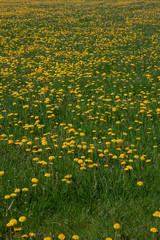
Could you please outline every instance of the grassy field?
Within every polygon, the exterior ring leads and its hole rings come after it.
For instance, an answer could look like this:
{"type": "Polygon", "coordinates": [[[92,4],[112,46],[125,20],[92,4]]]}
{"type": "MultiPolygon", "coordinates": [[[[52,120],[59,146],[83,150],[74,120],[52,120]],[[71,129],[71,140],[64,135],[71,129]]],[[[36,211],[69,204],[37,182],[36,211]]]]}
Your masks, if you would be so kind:
{"type": "Polygon", "coordinates": [[[146,1],[136,0],[123,1],[97,0],[45,0],[0,0],[0,78],[0,197],[0,240],[18,239],[49,240],[53,239],[112,240],[160,240],[160,220],[160,124],[159,120],[160,110],[160,69],[159,60],[160,46],[159,42],[160,26],[160,3],[155,0],[146,1]]]}

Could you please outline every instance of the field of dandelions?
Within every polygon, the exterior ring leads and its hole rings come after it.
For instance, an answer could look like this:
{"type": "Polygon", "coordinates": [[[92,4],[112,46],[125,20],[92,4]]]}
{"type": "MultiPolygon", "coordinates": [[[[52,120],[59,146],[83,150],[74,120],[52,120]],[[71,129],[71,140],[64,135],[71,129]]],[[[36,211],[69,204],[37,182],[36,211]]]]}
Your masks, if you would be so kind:
{"type": "Polygon", "coordinates": [[[159,60],[160,46],[160,6],[157,0],[144,1],[138,0],[72,0],[0,0],[0,180],[0,240],[15,240],[22,239],[45,240],[71,239],[94,240],[160,240],[160,121],[160,70],[159,60]]]}

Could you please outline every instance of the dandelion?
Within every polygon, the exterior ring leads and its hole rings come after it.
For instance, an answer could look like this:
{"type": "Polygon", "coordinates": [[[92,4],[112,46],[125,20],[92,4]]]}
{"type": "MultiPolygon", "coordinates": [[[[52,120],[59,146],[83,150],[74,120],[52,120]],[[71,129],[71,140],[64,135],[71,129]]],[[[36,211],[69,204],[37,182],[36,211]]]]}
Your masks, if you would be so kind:
{"type": "Polygon", "coordinates": [[[20,228],[14,228],[14,232],[18,232],[22,230],[22,228],[18,227],[20,228]]]}
{"type": "Polygon", "coordinates": [[[63,234],[59,234],[58,237],[58,239],[63,240],[65,239],[65,235],[63,234]]]}
{"type": "Polygon", "coordinates": [[[137,184],[138,186],[142,186],[143,184],[143,182],[142,181],[138,181],[137,184]]]}
{"type": "Polygon", "coordinates": [[[26,221],[26,217],[25,216],[21,216],[19,219],[19,222],[25,222],[26,221]]]}
{"type": "Polygon", "coordinates": [[[52,175],[49,173],[45,173],[44,177],[45,176],[46,177],[50,177],[52,175]]]}
{"type": "Polygon", "coordinates": [[[28,188],[22,188],[23,193],[24,192],[27,192],[28,190],[28,188]]]}
{"type": "Polygon", "coordinates": [[[31,232],[29,234],[30,237],[33,237],[35,234],[31,232]]]}
{"type": "Polygon", "coordinates": [[[28,238],[28,235],[26,234],[24,234],[20,237],[23,238],[28,238]]]}
{"type": "Polygon", "coordinates": [[[150,160],[152,159],[147,159],[146,161],[147,163],[152,161],[150,160]]]}
{"type": "Polygon", "coordinates": [[[3,176],[5,172],[4,171],[0,171],[0,176],[3,176]]]}
{"type": "Polygon", "coordinates": [[[44,240],[52,240],[51,237],[45,237],[44,240]]]}
{"type": "Polygon", "coordinates": [[[14,224],[10,222],[6,224],[7,227],[11,227],[15,225],[14,224]]]}
{"type": "Polygon", "coordinates": [[[16,197],[18,195],[15,193],[11,193],[10,196],[12,197],[16,197]]]}
{"type": "Polygon", "coordinates": [[[2,185],[2,176],[3,176],[5,172],[4,171],[0,171],[1,181],[1,187],[2,185]]]}
{"type": "Polygon", "coordinates": [[[13,192],[18,193],[20,192],[20,189],[14,189],[16,190],[13,192]]]}
{"type": "Polygon", "coordinates": [[[48,160],[49,159],[50,160],[54,160],[55,158],[55,156],[49,156],[48,160]]]}
{"type": "Polygon", "coordinates": [[[158,229],[154,227],[150,229],[151,232],[156,233],[158,232],[158,229]]]}
{"type": "Polygon", "coordinates": [[[66,183],[69,184],[72,182],[68,180],[67,181],[66,179],[66,183]]]}
{"type": "Polygon", "coordinates": [[[114,229],[116,230],[120,229],[120,224],[119,223],[115,223],[113,226],[114,229]]]}
{"type": "Polygon", "coordinates": [[[117,239],[117,230],[120,229],[120,224],[119,223],[115,223],[113,226],[113,227],[116,231],[115,232],[115,240],[117,239]]]}
{"type": "Polygon", "coordinates": [[[4,195],[6,196],[3,198],[8,199],[10,198],[10,195],[4,195]]]}
{"type": "Polygon", "coordinates": [[[78,235],[74,235],[73,234],[72,239],[77,240],[79,239],[79,236],[78,235]]]}
{"type": "Polygon", "coordinates": [[[13,226],[17,224],[17,220],[15,219],[11,219],[9,223],[14,224],[11,226],[13,226]]]}
{"type": "Polygon", "coordinates": [[[155,211],[153,214],[154,217],[160,217],[160,211],[155,211]]]}
{"type": "Polygon", "coordinates": [[[30,180],[34,183],[37,183],[38,181],[38,179],[37,178],[33,178],[30,180]]]}
{"type": "Polygon", "coordinates": [[[110,165],[106,164],[105,163],[104,167],[108,167],[110,165]]]}
{"type": "Polygon", "coordinates": [[[81,131],[80,136],[84,136],[86,135],[82,132],[81,131]]]}

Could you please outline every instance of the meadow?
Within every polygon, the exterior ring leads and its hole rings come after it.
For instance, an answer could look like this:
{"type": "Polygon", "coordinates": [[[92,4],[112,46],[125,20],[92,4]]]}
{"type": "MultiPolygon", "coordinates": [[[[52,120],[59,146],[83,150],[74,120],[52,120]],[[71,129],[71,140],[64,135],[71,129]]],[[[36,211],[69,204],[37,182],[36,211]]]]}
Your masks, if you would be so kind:
{"type": "Polygon", "coordinates": [[[114,0],[56,0],[0,0],[0,143],[0,240],[15,240],[22,239],[45,240],[71,239],[94,240],[160,240],[160,130],[160,69],[159,60],[160,46],[159,42],[160,26],[160,3],[155,0],[114,0]]]}

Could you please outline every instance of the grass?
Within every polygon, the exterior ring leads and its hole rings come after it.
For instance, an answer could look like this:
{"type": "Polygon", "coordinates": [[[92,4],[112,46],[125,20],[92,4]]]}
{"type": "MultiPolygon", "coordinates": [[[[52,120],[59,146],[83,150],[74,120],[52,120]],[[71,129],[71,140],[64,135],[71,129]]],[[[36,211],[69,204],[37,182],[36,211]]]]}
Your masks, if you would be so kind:
{"type": "Polygon", "coordinates": [[[160,207],[159,199],[160,191],[160,175],[159,148],[160,144],[159,117],[160,112],[159,103],[159,37],[159,1],[103,1],[82,1],[76,0],[72,2],[61,0],[57,2],[53,0],[41,1],[9,1],[0,1],[1,10],[1,48],[0,59],[1,69],[0,92],[0,157],[0,239],[4,240],[15,239],[27,239],[46,240],[57,239],[110,240],[135,240],[160,239],[159,231],[160,207]],[[121,228],[115,229],[114,223],[119,223],[121,228]]]}

